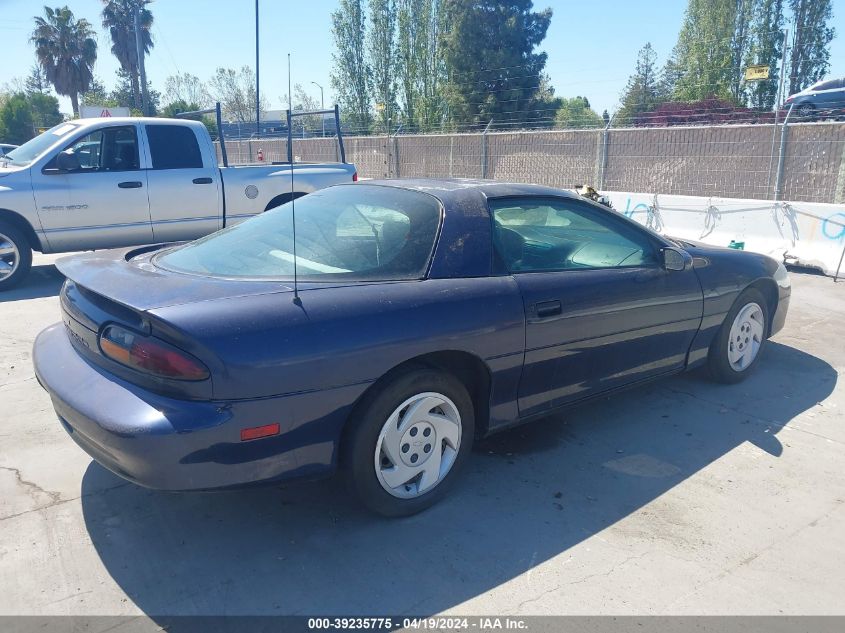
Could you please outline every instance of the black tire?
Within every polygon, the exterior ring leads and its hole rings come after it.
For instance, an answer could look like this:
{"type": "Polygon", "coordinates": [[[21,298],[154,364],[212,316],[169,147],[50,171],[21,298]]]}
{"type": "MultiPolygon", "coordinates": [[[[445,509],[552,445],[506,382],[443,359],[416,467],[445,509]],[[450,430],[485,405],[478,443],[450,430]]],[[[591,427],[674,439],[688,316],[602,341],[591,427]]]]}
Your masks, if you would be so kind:
{"type": "Polygon", "coordinates": [[[730,384],[737,383],[747,378],[757,366],[766,344],[770,316],[768,304],[763,294],[755,288],[749,288],[740,294],[731,308],[710,347],[708,357],[708,366],[711,377],[718,382],[730,384]],[[738,314],[747,306],[755,302],[762,310],[763,320],[763,333],[757,353],[749,365],[739,370],[732,367],[729,356],[731,329],[738,314]]]}
{"type": "Polygon", "coordinates": [[[352,426],[344,441],[342,464],[353,491],[365,506],[376,513],[390,517],[408,516],[427,509],[443,497],[452,486],[463,464],[470,453],[474,435],[474,408],[466,387],[456,378],[448,373],[420,366],[401,373],[384,385],[376,388],[358,405],[349,422],[352,426]],[[455,406],[460,416],[461,428],[459,445],[452,467],[431,489],[411,498],[399,498],[388,492],[381,484],[375,468],[375,452],[382,430],[388,419],[398,407],[414,396],[431,391],[446,396],[455,406]]]}
{"type": "MultiPolygon", "coordinates": [[[[28,274],[31,268],[32,260],[32,253],[30,245],[24,234],[15,226],[9,223],[0,221],[0,245],[7,240],[11,242],[17,250],[17,266],[13,273],[6,277],[0,277],[0,291],[6,291],[18,285],[28,274]]],[[[1,254],[0,258],[5,259],[1,254]]]]}
{"type": "Polygon", "coordinates": [[[797,108],[797,112],[800,117],[805,120],[810,120],[813,118],[815,109],[813,105],[808,103],[806,103],[801,105],[797,108]]]}

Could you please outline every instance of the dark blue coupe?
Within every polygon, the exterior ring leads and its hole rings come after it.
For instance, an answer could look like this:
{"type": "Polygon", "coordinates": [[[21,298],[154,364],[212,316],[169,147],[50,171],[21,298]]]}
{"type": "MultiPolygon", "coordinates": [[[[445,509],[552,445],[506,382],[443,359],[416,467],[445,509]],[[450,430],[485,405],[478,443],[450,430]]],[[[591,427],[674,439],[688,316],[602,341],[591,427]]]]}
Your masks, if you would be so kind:
{"type": "Polygon", "coordinates": [[[611,391],[703,365],[722,382],[738,382],[753,370],[767,338],[783,326],[791,293],[785,267],[766,256],[670,240],[580,196],[547,187],[479,181],[399,180],[330,187],[291,203],[189,244],[93,253],[60,260],[58,267],[68,278],[61,292],[62,322],[40,333],[33,350],[36,372],[70,437],[102,465],[132,482],[165,490],[203,490],[330,474],[340,467],[366,506],[385,515],[408,515],[430,506],[447,491],[469,453],[474,439],[611,391]]]}

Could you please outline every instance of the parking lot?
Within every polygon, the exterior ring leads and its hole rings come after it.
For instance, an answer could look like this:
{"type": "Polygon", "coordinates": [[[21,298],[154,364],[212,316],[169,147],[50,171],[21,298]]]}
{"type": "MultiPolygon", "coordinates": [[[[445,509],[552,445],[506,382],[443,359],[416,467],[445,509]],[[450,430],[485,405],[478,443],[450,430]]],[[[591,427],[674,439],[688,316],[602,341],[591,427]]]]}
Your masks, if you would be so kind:
{"type": "Polygon", "coordinates": [[[845,582],[845,427],[845,389],[837,380],[845,365],[845,284],[808,272],[793,272],[793,300],[786,328],[770,342],[756,374],[736,386],[716,385],[697,372],[652,384],[486,440],[477,447],[461,482],[444,502],[410,519],[388,520],[365,513],[349,496],[341,481],[314,482],[245,491],[202,494],[169,494],[146,490],[123,481],[97,465],[69,439],[56,420],[48,397],[34,378],[29,352],[37,332],[57,320],[60,276],[49,257],[37,255],[32,276],[20,288],[0,295],[0,411],[0,577],[7,579],[0,595],[0,614],[148,614],[434,614],[842,614],[845,582]]]}

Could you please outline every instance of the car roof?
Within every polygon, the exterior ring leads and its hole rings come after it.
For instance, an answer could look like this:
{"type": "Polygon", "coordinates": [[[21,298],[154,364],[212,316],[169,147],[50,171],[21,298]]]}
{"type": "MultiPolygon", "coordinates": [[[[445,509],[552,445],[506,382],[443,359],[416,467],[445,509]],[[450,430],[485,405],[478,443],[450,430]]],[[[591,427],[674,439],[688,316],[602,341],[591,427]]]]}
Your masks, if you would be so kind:
{"type": "Polygon", "coordinates": [[[409,179],[384,179],[361,181],[361,184],[367,184],[414,190],[420,191],[435,196],[444,203],[457,202],[464,198],[468,192],[475,192],[486,198],[494,198],[518,196],[540,196],[559,197],[586,200],[581,196],[572,192],[548,186],[522,183],[502,182],[480,179],[452,179],[413,178],[409,179]]]}

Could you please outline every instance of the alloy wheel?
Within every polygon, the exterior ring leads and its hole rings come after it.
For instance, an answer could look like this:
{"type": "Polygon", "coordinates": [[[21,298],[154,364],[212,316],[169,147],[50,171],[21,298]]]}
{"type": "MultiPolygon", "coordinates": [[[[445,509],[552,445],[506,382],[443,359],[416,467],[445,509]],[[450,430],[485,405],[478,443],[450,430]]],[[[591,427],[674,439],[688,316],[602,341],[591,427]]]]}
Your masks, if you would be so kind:
{"type": "Polygon", "coordinates": [[[751,302],[745,305],[735,317],[729,334],[728,357],[731,368],[738,372],[742,372],[752,364],[758,353],[764,339],[765,327],[765,318],[763,310],[759,304],[751,302]]]}

